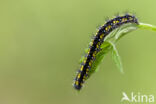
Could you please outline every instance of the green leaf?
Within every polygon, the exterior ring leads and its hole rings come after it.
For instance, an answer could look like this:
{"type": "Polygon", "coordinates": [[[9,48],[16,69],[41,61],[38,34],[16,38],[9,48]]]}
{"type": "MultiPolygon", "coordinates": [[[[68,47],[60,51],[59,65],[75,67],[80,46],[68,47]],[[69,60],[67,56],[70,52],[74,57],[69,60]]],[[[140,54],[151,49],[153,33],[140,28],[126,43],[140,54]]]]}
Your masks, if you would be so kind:
{"type": "Polygon", "coordinates": [[[118,51],[115,45],[116,44],[111,43],[112,48],[111,52],[112,54],[112,58],[117,67],[120,71],[123,75],[124,73],[122,63],[120,56],[118,53],[118,51]]]}

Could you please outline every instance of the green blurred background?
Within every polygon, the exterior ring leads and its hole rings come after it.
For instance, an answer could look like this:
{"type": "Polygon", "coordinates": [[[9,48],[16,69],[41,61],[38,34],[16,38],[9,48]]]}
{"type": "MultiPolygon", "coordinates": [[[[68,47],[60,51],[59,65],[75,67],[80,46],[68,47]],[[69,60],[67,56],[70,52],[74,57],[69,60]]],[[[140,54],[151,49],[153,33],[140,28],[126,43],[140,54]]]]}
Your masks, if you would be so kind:
{"type": "Polygon", "coordinates": [[[139,21],[156,25],[156,16],[155,12],[156,8],[156,0],[76,0],[1,0],[0,3],[0,104],[96,104],[119,104],[122,97],[122,93],[123,91],[129,94],[132,92],[144,94],[151,94],[156,95],[156,85],[155,81],[156,77],[156,45],[156,32],[144,30],[138,30],[129,34],[120,40],[117,45],[123,63],[125,75],[122,75],[116,67],[111,59],[111,55],[108,54],[100,66],[100,70],[94,74],[86,81],[85,85],[79,94],[72,86],[76,71],[79,67],[79,59],[84,53],[84,49],[87,47],[92,35],[96,32],[96,28],[104,23],[106,17],[112,17],[117,13],[123,13],[126,11],[136,14],[139,19],[139,21]]]}

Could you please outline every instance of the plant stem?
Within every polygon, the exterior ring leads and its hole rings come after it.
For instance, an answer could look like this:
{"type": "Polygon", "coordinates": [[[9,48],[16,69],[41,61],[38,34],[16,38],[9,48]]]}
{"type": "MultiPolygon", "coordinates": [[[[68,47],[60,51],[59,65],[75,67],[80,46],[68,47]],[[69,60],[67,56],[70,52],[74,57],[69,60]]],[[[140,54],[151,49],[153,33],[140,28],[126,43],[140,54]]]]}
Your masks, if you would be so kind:
{"type": "Polygon", "coordinates": [[[139,23],[138,27],[141,28],[145,29],[150,30],[156,31],[156,26],[155,26],[148,24],[143,23],[139,23]]]}

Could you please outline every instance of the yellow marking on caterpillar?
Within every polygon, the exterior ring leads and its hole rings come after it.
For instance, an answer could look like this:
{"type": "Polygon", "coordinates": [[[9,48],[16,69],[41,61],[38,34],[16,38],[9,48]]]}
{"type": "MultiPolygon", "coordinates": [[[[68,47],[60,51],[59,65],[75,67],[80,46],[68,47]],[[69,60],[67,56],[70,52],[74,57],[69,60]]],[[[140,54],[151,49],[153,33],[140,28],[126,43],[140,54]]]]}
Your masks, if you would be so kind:
{"type": "Polygon", "coordinates": [[[101,34],[100,37],[100,39],[102,39],[104,35],[105,34],[101,34]]]}
{"type": "Polygon", "coordinates": [[[85,80],[86,76],[85,78],[85,74],[83,77],[83,80],[85,80]]]}
{"type": "Polygon", "coordinates": [[[107,31],[108,29],[106,26],[105,30],[107,31]]]}
{"type": "Polygon", "coordinates": [[[88,72],[89,70],[87,67],[86,71],[88,72]]]}
{"type": "Polygon", "coordinates": [[[99,48],[100,42],[98,42],[96,46],[96,48],[99,48]]]}
{"type": "Polygon", "coordinates": [[[86,73],[87,74],[88,74],[87,70],[86,73]]]}
{"type": "Polygon", "coordinates": [[[86,63],[87,57],[85,57],[83,63],[86,63]]]}
{"type": "Polygon", "coordinates": [[[94,55],[95,54],[98,52],[94,51],[94,55]]]}
{"type": "Polygon", "coordinates": [[[108,27],[110,30],[111,26],[111,25],[109,25],[108,27]]]}
{"type": "Polygon", "coordinates": [[[75,84],[78,85],[80,83],[77,81],[75,81],[75,84]]]}
{"type": "Polygon", "coordinates": [[[119,21],[116,21],[116,23],[119,23],[119,21]]]}
{"type": "Polygon", "coordinates": [[[93,52],[93,57],[95,57],[95,54],[93,52]]]}
{"type": "Polygon", "coordinates": [[[93,56],[94,58],[96,54],[96,50],[93,54],[93,56]]]}
{"type": "Polygon", "coordinates": [[[85,58],[84,63],[86,63],[86,59],[85,58]]]}
{"type": "Polygon", "coordinates": [[[100,45],[100,42],[98,42],[98,45],[100,45]]]}
{"type": "Polygon", "coordinates": [[[81,74],[79,72],[78,76],[78,80],[80,78],[81,74]]]}
{"type": "Polygon", "coordinates": [[[125,18],[122,18],[122,22],[126,21],[125,20],[125,18]]]}
{"type": "Polygon", "coordinates": [[[82,72],[84,67],[84,66],[82,65],[80,69],[82,72]]]}
{"type": "Polygon", "coordinates": [[[90,60],[89,65],[90,67],[92,63],[92,62],[90,60]]]}
{"type": "Polygon", "coordinates": [[[97,43],[96,48],[99,48],[99,45],[97,43]]]}
{"type": "MultiPolygon", "coordinates": [[[[90,49],[88,49],[88,55],[90,53],[90,49]]],[[[93,45],[93,42],[92,43],[93,45]]]]}

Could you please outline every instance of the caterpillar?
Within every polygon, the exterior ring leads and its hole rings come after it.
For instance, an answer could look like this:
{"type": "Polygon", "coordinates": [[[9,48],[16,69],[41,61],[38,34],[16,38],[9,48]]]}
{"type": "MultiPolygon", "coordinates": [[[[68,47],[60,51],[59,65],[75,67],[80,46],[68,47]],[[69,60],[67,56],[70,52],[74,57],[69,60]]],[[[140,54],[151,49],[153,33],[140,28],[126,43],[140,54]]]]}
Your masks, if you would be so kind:
{"type": "Polygon", "coordinates": [[[91,43],[88,50],[87,54],[84,59],[82,63],[74,81],[74,85],[73,85],[75,89],[79,90],[81,89],[84,82],[89,76],[89,72],[96,57],[96,54],[100,51],[100,47],[102,43],[103,43],[106,36],[111,32],[117,28],[125,24],[130,23],[139,24],[137,18],[135,16],[128,14],[123,15],[125,16],[118,16],[112,19],[107,21],[104,25],[100,27],[91,43]]]}

